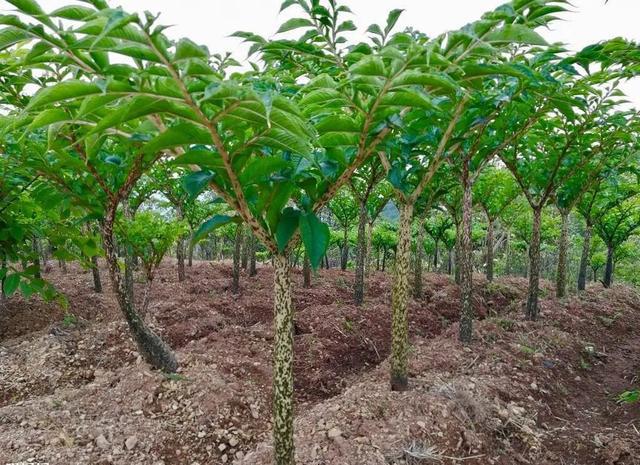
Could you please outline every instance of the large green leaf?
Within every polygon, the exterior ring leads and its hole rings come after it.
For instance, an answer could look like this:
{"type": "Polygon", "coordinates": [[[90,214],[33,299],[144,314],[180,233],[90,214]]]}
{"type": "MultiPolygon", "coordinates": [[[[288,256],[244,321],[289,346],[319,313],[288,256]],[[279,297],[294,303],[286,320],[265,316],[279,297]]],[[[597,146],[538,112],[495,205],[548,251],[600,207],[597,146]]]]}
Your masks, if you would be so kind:
{"type": "Polygon", "coordinates": [[[416,85],[427,87],[431,89],[440,90],[451,93],[455,93],[459,87],[448,75],[444,74],[427,73],[416,70],[408,70],[403,72],[393,80],[393,87],[415,86],[416,85]]]}
{"type": "Polygon", "coordinates": [[[435,108],[436,106],[428,97],[421,92],[408,90],[406,91],[398,91],[389,93],[382,98],[380,104],[382,106],[398,106],[431,109],[435,108]]]}
{"type": "Polygon", "coordinates": [[[282,158],[272,156],[264,157],[255,157],[250,160],[244,168],[238,177],[239,181],[243,184],[259,182],[276,172],[281,170],[289,166],[288,162],[282,158]]]}
{"type": "Polygon", "coordinates": [[[203,223],[194,234],[192,238],[192,246],[194,245],[203,239],[210,233],[216,229],[231,223],[240,223],[241,221],[240,217],[236,216],[220,215],[216,215],[211,218],[203,223]]]}
{"type": "Polygon", "coordinates": [[[318,145],[325,148],[340,147],[344,146],[351,147],[355,146],[358,144],[360,136],[358,133],[348,132],[326,132],[319,137],[317,141],[318,145]]]}
{"type": "Polygon", "coordinates": [[[329,227],[317,218],[313,212],[300,214],[299,223],[301,236],[308,256],[313,269],[317,269],[320,264],[329,244],[330,234],[329,227]]]}
{"type": "Polygon", "coordinates": [[[354,64],[349,71],[357,75],[386,77],[386,69],[384,63],[381,58],[373,56],[367,56],[354,64]]]}
{"type": "Polygon", "coordinates": [[[19,285],[21,277],[19,273],[10,274],[5,277],[3,284],[3,291],[6,296],[11,296],[17,289],[19,285]]]}
{"type": "Polygon", "coordinates": [[[76,80],[70,80],[61,82],[57,84],[43,89],[36,93],[29,103],[28,108],[35,108],[66,100],[98,94],[104,93],[102,88],[96,84],[84,81],[76,80]]]}
{"type": "Polygon", "coordinates": [[[300,215],[300,211],[290,207],[286,207],[281,214],[277,226],[275,236],[279,251],[282,252],[286,249],[288,243],[298,227],[300,215]]]}
{"type": "Polygon", "coordinates": [[[321,120],[316,124],[316,128],[319,133],[322,134],[329,132],[342,132],[359,133],[361,129],[360,124],[351,117],[340,115],[331,115],[321,120]]]}
{"type": "Polygon", "coordinates": [[[70,20],[76,20],[78,21],[87,19],[96,13],[96,11],[90,8],[78,5],[71,5],[62,7],[50,13],[50,16],[54,17],[58,17],[70,20]]]}
{"type": "Polygon", "coordinates": [[[209,182],[214,177],[214,173],[210,171],[206,170],[201,171],[193,172],[186,175],[182,180],[182,185],[184,189],[189,195],[192,199],[197,197],[207,186],[209,182]]]}
{"type": "Polygon", "coordinates": [[[277,33],[281,33],[300,28],[313,26],[310,20],[303,18],[292,18],[283,23],[278,30],[277,33]]]}
{"type": "Polygon", "coordinates": [[[222,158],[215,152],[205,149],[191,149],[173,160],[170,164],[182,166],[196,165],[201,168],[218,169],[223,168],[222,158]]]}
{"type": "Polygon", "coordinates": [[[207,51],[202,47],[188,39],[182,39],[177,43],[174,59],[178,61],[186,59],[194,58],[198,58],[207,59],[208,55],[207,51]]]}
{"type": "Polygon", "coordinates": [[[404,10],[402,9],[394,9],[389,12],[385,29],[385,34],[389,34],[389,33],[393,28],[396,24],[401,14],[402,14],[404,10]]]}
{"type": "Polygon", "coordinates": [[[311,147],[308,140],[297,136],[288,132],[278,129],[273,128],[263,136],[257,139],[257,143],[260,145],[276,148],[286,151],[303,155],[308,155],[311,151],[311,147]]]}
{"type": "Polygon", "coordinates": [[[493,43],[516,43],[542,46],[547,44],[546,40],[538,33],[526,26],[518,24],[508,24],[503,27],[495,31],[490,32],[485,37],[485,41],[493,43]]]}
{"type": "Polygon", "coordinates": [[[3,50],[17,43],[30,39],[32,36],[28,33],[19,29],[11,27],[9,27],[0,31],[0,50],[3,50]]]}
{"type": "Polygon", "coordinates": [[[63,110],[58,108],[48,109],[40,113],[34,118],[29,127],[32,130],[60,122],[65,121],[69,119],[69,115],[63,110]]]}
{"type": "Polygon", "coordinates": [[[527,75],[519,69],[513,66],[506,64],[495,64],[471,63],[462,67],[466,77],[479,77],[495,75],[504,75],[516,77],[522,79],[527,78],[527,75]]]}
{"type": "Polygon", "coordinates": [[[145,153],[157,153],[161,151],[183,145],[198,144],[208,145],[212,144],[211,134],[205,129],[197,125],[185,122],[177,124],[169,128],[146,144],[143,148],[145,153]]]}
{"type": "Polygon", "coordinates": [[[305,113],[308,113],[307,107],[316,106],[323,108],[327,107],[338,108],[348,106],[348,102],[340,92],[334,89],[328,88],[319,88],[321,89],[316,89],[304,95],[300,101],[301,108],[305,109],[305,113]]]}
{"type": "Polygon", "coordinates": [[[164,113],[170,114],[194,121],[198,120],[196,113],[188,106],[165,100],[162,96],[153,96],[141,95],[133,98],[129,102],[111,110],[107,116],[100,121],[90,133],[97,133],[109,128],[118,126],[126,122],[149,115],[164,113]]]}

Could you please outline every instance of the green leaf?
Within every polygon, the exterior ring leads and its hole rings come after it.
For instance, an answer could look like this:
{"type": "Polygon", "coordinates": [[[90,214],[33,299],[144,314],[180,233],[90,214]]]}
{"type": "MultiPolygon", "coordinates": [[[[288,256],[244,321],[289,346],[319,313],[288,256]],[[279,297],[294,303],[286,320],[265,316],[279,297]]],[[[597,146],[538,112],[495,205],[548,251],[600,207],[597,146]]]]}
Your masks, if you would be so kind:
{"type": "Polygon", "coordinates": [[[134,97],[127,103],[112,109],[90,132],[90,134],[100,132],[110,128],[118,126],[131,120],[154,114],[165,113],[196,121],[198,118],[194,111],[187,106],[165,100],[162,96],[152,96],[142,95],[134,97]]]}
{"type": "Polygon", "coordinates": [[[329,227],[318,219],[315,214],[312,212],[300,215],[299,224],[301,235],[306,251],[313,269],[317,269],[328,247],[330,236],[329,227]]]}
{"type": "Polygon", "coordinates": [[[29,126],[29,129],[33,130],[39,128],[70,119],[65,111],[61,109],[55,108],[53,109],[48,109],[38,114],[33,120],[29,126]]]}
{"type": "Polygon", "coordinates": [[[256,142],[257,144],[292,152],[297,154],[306,155],[311,152],[311,146],[307,140],[290,132],[273,128],[264,135],[258,138],[256,142]]]}
{"type": "Polygon", "coordinates": [[[321,107],[340,107],[347,106],[348,102],[340,92],[334,89],[326,88],[322,88],[313,90],[302,97],[300,101],[300,106],[303,108],[313,105],[317,105],[321,107]]]}
{"type": "Polygon", "coordinates": [[[180,123],[169,128],[162,133],[151,140],[143,148],[144,152],[150,154],[178,146],[189,144],[199,144],[208,145],[212,143],[211,135],[208,131],[201,127],[190,123],[180,123]]]}
{"type": "Polygon", "coordinates": [[[35,0],[7,0],[7,2],[13,5],[20,10],[20,11],[32,16],[45,16],[45,13],[39,5],[35,0]]]}
{"type": "Polygon", "coordinates": [[[273,174],[274,172],[279,171],[289,166],[287,161],[279,157],[269,156],[267,157],[255,157],[250,160],[244,168],[238,177],[239,181],[243,185],[251,183],[259,182],[273,174]]]}
{"type": "Polygon", "coordinates": [[[547,44],[546,40],[539,34],[533,30],[523,25],[517,24],[508,24],[503,27],[486,35],[485,40],[492,43],[516,43],[543,46],[547,44]]]}
{"type": "Polygon", "coordinates": [[[129,24],[138,20],[137,14],[128,14],[120,8],[109,10],[105,10],[100,14],[106,14],[107,22],[94,40],[94,45],[98,43],[102,39],[111,33],[116,30],[120,30],[129,24]]]}
{"type": "Polygon", "coordinates": [[[70,20],[85,20],[96,13],[96,11],[90,8],[77,5],[71,5],[62,7],[49,14],[53,17],[58,17],[70,20]]]}
{"type": "Polygon", "coordinates": [[[366,33],[367,32],[372,33],[381,36],[385,35],[384,34],[381,29],[379,25],[375,24],[371,24],[367,29],[366,33]]]}
{"type": "Polygon", "coordinates": [[[280,8],[280,12],[281,12],[290,7],[298,3],[298,0],[285,0],[282,4],[280,8]]]}
{"type": "Polygon", "coordinates": [[[194,199],[205,189],[209,182],[214,177],[214,173],[210,171],[206,170],[199,171],[190,173],[183,177],[182,181],[182,185],[185,191],[189,194],[190,198],[194,199]]]}
{"type": "Polygon", "coordinates": [[[527,21],[530,22],[539,18],[541,18],[540,22],[541,21],[547,22],[547,16],[550,16],[550,18],[554,18],[553,14],[568,11],[567,9],[561,6],[545,6],[540,8],[532,9],[531,11],[527,16],[527,21]]]}
{"type": "Polygon", "coordinates": [[[208,53],[203,47],[199,46],[195,43],[190,40],[185,38],[180,40],[177,45],[175,54],[173,58],[177,61],[193,58],[197,58],[208,59],[208,53]]]}
{"type": "Polygon", "coordinates": [[[8,27],[0,31],[0,50],[3,50],[15,44],[26,40],[31,39],[31,35],[26,32],[12,27],[8,27]]]}
{"type": "Polygon", "coordinates": [[[403,72],[393,80],[393,87],[399,87],[419,85],[427,87],[431,89],[438,89],[450,93],[455,93],[458,89],[458,85],[446,74],[425,73],[414,70],[408,70],[403,72]]]}
{"type": "Polygon", "coordinates": [[[384,63],[381,58],[372,56],[367,56],[360,60],[353,65],[350,70],[354,74],[366,76],[375,76],[384,77],[386,76],[386,72],[384,63]]]}
{"type": "Polygon", "coordinates": [[[5,277],[3,284],[3,291],[6,296],[11,296],[15,292],[18,287],[21,278],[19,273],[15,273],[9,275],[5,277]]]}
{"type": "Polygon", "coordinates": [[[419,92],[403,91],[398,91],[396,92],[392,92],[386,95],[381,99],[380,104],[382,106],[398,106],[431,109],[437,108],[435,104],[426,96],[419,92]]]}
{"type": "Polygon", "coordinates": [[[241,219],[236,216],[220,215],[216,215],[211,218],[203,223],[193,235],[191,245],[193,246],[204,238],[210,233],[216,229],[231,223],[240,223],[241,219]]]}
{"type": "Polygon", "coordinates": [[[171,161],[171,164],[180,166],[191,165],[197,165],[201,168],[218,169],[223,167],[222,158],[215,152],[204,149],[193,149],[188,151],[171,161]]]}
{"type": "Polygon", "coordinates": [[[27,108],[35,108],[66,100],[97,94],[104,93],[100,86],[96,84],[77,80],[70,80],[61,82],[57,84],[38,91],[28,104],[27,108]]]}
{"type": "Polygon", "coordinates": [[[340,24],[338,28],[337,27],[337,32],[342,32],[355,31],[358,29],[357,28],[353,21],[349,20],[347,20],[340,24]]]}
{"type": "Polygon", "coordinates": [[[310,20],[302,18],[293,18],[288,20],[280,26],[276,33],[283,33],[292,30],[304,27],[308,27],[313,26],[310,20]]]}
{"type": "Polygon", "coordinates": [[[387,20],[387,24],[385,28],[385,34],[389,34],[389,33],[393,28],[396,24],[400,16],[404,10],[402,9],[395,9],[390,11],[387,20]]]}
{"type": "Polygon", "coordinates": [[[494,64],[472,63],[467,65],[463,66],[465,77],[473,77],[497,75],[504,75],[516,77],[520,79],[524,79],[528,76],[515,67],[505,64],[494,64]]]}
{"type": "Polygon", "coordinates": [[[300,211],[291,207],[287,207],[282,211],[277,225],[275,237],[280,252],[284,252],[291,238],[298,227],[300,215],[300,211]]]}
{"type": "Polygon", "coordinates": [[[359,133],[361,129],[360,125],[351,117],[344,115],[331,115],[319,121],[316,125],[316,130],[321,134],[329,132],[342,132],[359,133]]]}

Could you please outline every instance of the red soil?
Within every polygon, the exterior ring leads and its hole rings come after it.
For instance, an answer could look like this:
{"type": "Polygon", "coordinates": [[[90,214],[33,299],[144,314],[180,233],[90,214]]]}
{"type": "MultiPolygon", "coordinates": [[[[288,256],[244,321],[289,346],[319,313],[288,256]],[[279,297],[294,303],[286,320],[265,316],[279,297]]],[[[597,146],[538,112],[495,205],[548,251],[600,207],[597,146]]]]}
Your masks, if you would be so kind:
{"type": "MultiPolygon", "coordinates": [[[[352,305],[351,272],[322,270],[310,289],[302,289],[302,275],[295,274],[297,441],[299,464],[438,463],[426,460],[427,452],[444,463],[455,463],[446,457],[470,457],[468,464],[633,464],[640,451],[640,407],[616,405],[613,396],[638,384],[640,362],[638,358],[640,299],[635,291],[621,287],[610,290],[590,289],[586,294],[561,301],[544,298],[541,322],[524,322],[521,309],[526,283],[513,277],[488,284],[478,277],[474,295],[475,312],[485,320],[478,323],[476,340],[470,348],[462,348],[456,341],[459,289],[447,275],[425,275],[425,298],[410,303],[412,391],[401,394],[388,392],[385,360],[389,354],[390,286],[388,275],[380,273],[370,278],[364,306],[352,305]]],[[[140,361],[106,283],[104,296],[90,291],[91,274],[72,267],[67,275],[54,270],[48,276],[67,296],[77,323],[63,324],[63,310],[37,300],[11,299],[0,315],[0,463],[34,458],[54,464],[163,464],[271,463],[269,447],[272,322],[271,269],[265,266],[254,279],[243,276],[240,296],[230,294],[230,265],[200,262],[187,270],[187,281],[178,284],[174,267],[166,262],[155,280],[147,321],[176,349],[181,364],[180,375],[171,379],[149,369],[140,361]]],[[[135,294],[142,296],[141,283],[135,294]]]]}

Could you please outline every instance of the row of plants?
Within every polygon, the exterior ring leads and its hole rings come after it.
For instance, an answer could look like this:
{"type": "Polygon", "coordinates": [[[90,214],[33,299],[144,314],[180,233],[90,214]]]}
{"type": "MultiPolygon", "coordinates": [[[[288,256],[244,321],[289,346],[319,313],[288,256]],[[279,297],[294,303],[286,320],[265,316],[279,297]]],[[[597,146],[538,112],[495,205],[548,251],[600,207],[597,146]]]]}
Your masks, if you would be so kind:
{"type": "MultiPolygon", "coordinates": [[[[407,310],[412,272],[418,284],[423,247],[418,247],[412,270],[412,230],[419,245],[427,234],[446,244],[438,229],[454,227],[455,270],[461,290],[460,342],[470,344],[473,336],[473,203],[487,215],[487,274],[491,279],[496,221],[513,228],[506,212],[517,202],[529,213],[527,318],[537,320],[544,211],[553,204],[560,214],[557,267],[557,295],[566,295],[570,214],[578,211],[586,220],[584,248],[588,253],[593,229],[609,248],[604,283],[610,285],[615,252],[640,226],[638,195],[638,116],[625,102],[619,85],[639,71],[640,55],[637,45],[616,38],[571,54],[560,44],[549,44],[538,31],[567,9],[565,0],[513,0],[460,29],[432,37],[414,29],[395,31],[402,10],[392,10],[384,24],[368,26],[366,42],[351,42],[355,28],[348,5],[332,0],[285,0],[281,10],[295,14],[276,31],[291,38],[268,40],[250,31],[234,34],[250,44],[250,70],[241,71],[229,55],[216,54],[188,39],[171,40],[157,16],[132,14],[99,0],[88,0],[47,12],[34,0],[8,0],[17,12],[0,16],[2,135],[0,225],[3,288],[52,297],[58,294],[41,276],[34,239],[46,235],[58,258],[79,260],[95,269],[95,256],[103,254],[119,306],[142,356],[156,368],[174,373],[179,364],[172,350],[145,322],[132,297],[135,256],[142,260],[149,287],[162,255],[176,242],[180,279],[184,279],[184,261],[190,249],[222,227],[234,227],[234,263],[239,263],[241,237],[251,236],[269,256],[274,269],[274,313],[273,428],[275,463],[294,464],[293,423],[293,320],[291,256],[302,247],[310,270],[320,267],[331,241],[328,216],[343,233],[341,264],[349,261],[346,237],[356,223],[354,301],[361,305],[374,237],[373,226],[390,199],[400,213],[395,231],[391,334],[392,340],[390,383],[392,390],[408,390],[407,310]],[[176,212],[177,223],[138,210],[159,191],[176,212]]],[[[580,268],[582,289],[588,255],[580,268]]],[[[240,270],[234,265],[234,284],[240,270]]]]}

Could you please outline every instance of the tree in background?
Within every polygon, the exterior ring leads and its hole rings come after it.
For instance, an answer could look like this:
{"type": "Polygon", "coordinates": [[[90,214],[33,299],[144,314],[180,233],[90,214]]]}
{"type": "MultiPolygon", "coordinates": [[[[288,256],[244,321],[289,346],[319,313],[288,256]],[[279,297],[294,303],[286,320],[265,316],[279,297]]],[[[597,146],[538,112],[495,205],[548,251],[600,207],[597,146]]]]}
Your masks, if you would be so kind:
{"type": "Polygon", "coordinates": [[[184,233],[187,228],[183,221],[171,221],[164,218],[158,213],[144,211],[139,213],[132,219],[126,219],[118,225],[117,235],[119,242],[126,244],[141,261],[144,270],[146,283],[141,311],[144,315],[148,308],[150,296],[150,292],[156,272],[166,254],[173,245],[184,233]]]}
{"type": "Polygon", "coordinates": [[[485,267],[486,277],[489,282],[493,281],[494,275],[495,223],[518,196],[520,192],[515,180],[509,171],[495,166],[489,166],[482,171],[474,185],[474,190],[473,194],[476,201],[485,214],[488,223],[487,228],[485,262],[485,267]]]}
{"type": "Polygon", "coordinates": [[[640,193],[637,183],[616,183],[600,192],[594,218],[594,228],[607,247],[606,261],[603,284],[607,288],[612,285],[616,250],[634,234],[640,229],[640,193]]]}
{"type": "Polygon", "coordinates": [[[367,260],[367,233],[366,229],[369,222],[369,212],[368,208],[370,196],[376,195],[375,188],[384,177],[384,170],[378,159],[374,157],[367,162],[355,173],[350,182],[351,192],[356,200],[359,207],[357,237],[357,245],[354,288],[354,304],[361,305],[364,300],[364,292],[365,264],[367,260]]]}
{"type": "Polygon", "coordinates": [[[353,225],[359,217],[359,207],[351,192],[347,189],[343,189],[329,202],[328,206],[341,229],[342,235],[342,240],[340,243],[340,267],[344,272],[347,268],[349,256],[349,232],[353,225]]]}

